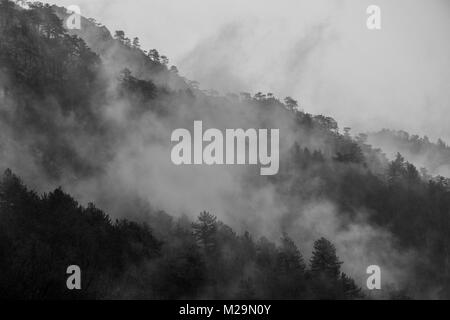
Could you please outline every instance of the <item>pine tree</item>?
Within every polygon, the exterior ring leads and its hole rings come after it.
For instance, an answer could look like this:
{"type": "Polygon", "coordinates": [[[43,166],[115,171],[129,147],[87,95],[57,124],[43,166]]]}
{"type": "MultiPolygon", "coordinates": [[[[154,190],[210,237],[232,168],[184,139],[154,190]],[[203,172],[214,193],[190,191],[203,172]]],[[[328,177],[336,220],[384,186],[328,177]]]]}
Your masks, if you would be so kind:
{"type": "Polygon", "coordinates": [[[314,250],[310,261],[311,267],[311,272],[315,275],[325,276],[331,280],[338,280],[340,273],[340,269],[342,262],[338,258],[336,254],[336,248],[331,242],[326,239],[322,237],[314,243],[314,250]]]}
{"type": "Polygon", "coordinates": [[[160,57],[159,52],[155,49],[151,49],[148,53],[148,57],[153,61],[157,63],[160,63],[160,57]]]}
{"type": "Polygon", "coordinates": [[[393,183],[397,181],[405,174],[405,166],[406,166],[404,157],[399,153],[397,153],[396,158],[395,160],[390,163],[388,170],[388,182],[393,183]]]}
{"type": "Polygon", "coordinates": [[[295,110],[298,106],[298,102],[292,98],[288,96],[284,100],[286,107],[290,110],[295,110]]]}
{"type": "Polygon", "coordinates": [[[355,282],[352,278],[347,276],[344,272],[341,275],[341,283],[344,297],[348,299],[354,299],[363,298],[364,296],[361,291],[361,288],[357,286],[355,282]]]}
{"type": "Polygon", "coordinates": [[[198,221],[192,224],[193,232],[198,244],[202,247],[207,251],[210,251],[215,248],[216,244],[215,238],[217,231],[217,218],[213,215],[208,212],[204,211],[199,214],[198,221]]]}
{"type": "Polygon", "coordinates": [[[279,266],[281,270],[280,271],[284,273],[295,272],[304,272],[305,268],[305,264],[302,255],[295,244],[292,240],[287,234],[283,234],[283,236],[281,239],[281,245],[278,257],[279,266]]]}
{"type": "Polygon", "coordinates": [[[120,30],[119,30],[115,31],[115,33],[114,38],[121,42],[122,43],[123,43],[125,39],[125,35],[124,31],[120,30]]]}
{"type": "Polygon", "coordinates": [[[169,65],[169,60],[167,56],[163,55],[159,58],[161,58],[160,62],[165,66],[167,67],[168,63],[169,65]]]}
{"type": "Polygon", "coordinates": [[[136,49],[140,49],[140,42],[138,37],[134,37],[136,38],[133,38],[132,45],[132,47],[136,49]]]}

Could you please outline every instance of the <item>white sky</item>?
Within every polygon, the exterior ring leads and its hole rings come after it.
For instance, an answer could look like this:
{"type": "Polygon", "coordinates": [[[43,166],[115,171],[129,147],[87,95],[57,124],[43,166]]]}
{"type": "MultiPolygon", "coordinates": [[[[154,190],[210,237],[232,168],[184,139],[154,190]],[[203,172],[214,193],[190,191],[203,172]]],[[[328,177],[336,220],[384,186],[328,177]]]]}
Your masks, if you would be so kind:
{"type": "Polygon", "coordinates": [[[178,66],[181,74],[200,82],[202,88],[213,88],[223,92],[232,91],[271,92],[280,97],[289,95],[299,100],[306,111],[334,116],[342,126],[351,126],[357,132],[384,128],[403,129],[412,133],[425,134],[434,139],[440,136],[450,142],[450,127],[448,123],[450,112],[450,0],[276,0],[55,0],[46,2],[67,6],[74,4],[80,6],[83,15],[94,18],[108,27],[112,33],[120,28],[130,37],[138,36],[144,49],[156,48],[178,66]],[[366,27],[366,9],[371,3],[381,6],[382,31],[369,31],[366,27]]]}

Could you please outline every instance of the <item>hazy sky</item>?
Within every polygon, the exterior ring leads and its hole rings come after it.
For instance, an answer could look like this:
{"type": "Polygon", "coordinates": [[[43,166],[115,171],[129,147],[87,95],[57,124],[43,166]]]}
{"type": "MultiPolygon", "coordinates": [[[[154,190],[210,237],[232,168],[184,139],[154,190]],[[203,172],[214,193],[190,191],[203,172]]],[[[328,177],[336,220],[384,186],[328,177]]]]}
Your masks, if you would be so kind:
{"type": "Polygon", "coordinates": [[[342,127],[348,125],[358,132],[383,128],[402,129],[434,138],[441,136],[450,142],[450,128],[448,124],[450,101],[450,1],[446,0],[345,0],[279,0],[275,1],[246,0],[54,0],[48,2],[67,6],[73,4],[79,5],[84,16],[93,17],[113,31],[119,29],[124,30],[129,37],[138,36],[144,49],[156,48],[168,56],[173,64],[177,65],[182,75],[200,82],[202,88],[212,88],[222,92],[234,91],[271,92],[280,97],[289,95],[299,100],[306,111],[334,116],[342,127]],[[366,9],[371,4],[381,6],[382,30],[372,32],[366,28],[366,9]]]}

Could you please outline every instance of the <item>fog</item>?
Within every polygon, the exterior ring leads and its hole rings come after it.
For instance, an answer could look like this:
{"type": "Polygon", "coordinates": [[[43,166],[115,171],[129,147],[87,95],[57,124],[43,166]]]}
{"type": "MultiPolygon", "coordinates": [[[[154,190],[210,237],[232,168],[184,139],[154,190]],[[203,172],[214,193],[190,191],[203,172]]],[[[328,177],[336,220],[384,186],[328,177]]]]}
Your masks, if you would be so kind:
{"type": "MultiPolygon", "coordinates": [[[[289,95],[300,101],[300,107],[311,113],[320,113],[334,117],[342,127],[351,126],[354,132],[371,131],[387,127],[450,140],[445,109],[450,104],[450,46],[447,40],[450,21],[450,5],[443,1],[377,1],[382,13],[382,30],[370,32],[366,27],[366,7],[373,2],[359,1],[279,1],[275,2],[249,1],[166,1],[56,0],[50,2],[60,5],[79,5],[84,16],[92,17],[112,30],[124,30],[128,37],[139,36],[143,49],[155,48],[170,58],[183,76],[200,82],[201,88],[229,92],[271,92],[280,97],[289,95]]],[[[282,146],[288,148],[299,134],[290,119],[278,117],[275,112],[270,119],[260,119],[257,110],[230,105],[218,106],[197,99],[195,106],[185,106],[182,100],[165,122],[153,114],[131,121],[122,114],[130,101],[113,100],[103,107],[105,119],[127,132],[115,145],[112,160],[104,164],[104,174],[76,182],[65,176],[58,183],[83,203],[93,201],[114,217],[128,216],[132,210],[122,211],[120,205],[136,198],[176,216],[186,214],[193,218],[202,210],[210,211],[240,232],[247,229],[256,235],[277,239],[282,231],[287,231],[301,246],[302,252],[311,252],[312,241],[322,236],[330,237],[336,244],[339,254],[346,263],[344,268],[363,284],[366,265],[379,263],[386,272],[388,281],[402,284],[409,275],[414,252],[399,253],[395,248],[389,232],[369,225],[363,211],[358,221],[341,221],[334,203],[313,198],[304,203],[289,203],[289,208],[272,185],[251,180],[251,169],[176,167],[169,161],[170,147],[168,143],[171,131],[179,127],[189,128],[201,116],[207,126],[219,128],[260,127],[261,123],[270,124],[270,128],[284,128],[282,146]]],[[[70,137],[78,153],[88,154],[93,149],[84,148],[91,137],[70,137]]],[[[40,179],[33,176],[37,170],[26,161],[24,165],[17,163],[16,168],[27,167],[28,171],[18,170],[28,181],[40,179]]],[[[18,147],[13,144],[5,154],[19,155],[18,147]]],[[[301,141],[306,145],[319,145],[321,141],[301,141]]],[[[11,155],[8,163],[18,162],[11,155]]],[[[40,190],[50,188],[42,182],[40,190]]],[[[313,179],[306,185],[315,188],[313,179]]],[[[109,79],[114,89],[116,79],[109,79]]]]}
{"type": "Polygon", "coordinates": [[[120,1],[55,0],[49,2],[61,5],[79,4],[83,15],[95,18],[112,30],[122,29],[131,37],[138,36],[144,48],[156,48],[168,56],[185,77],[199,81],[203,89],[212,88],[222,92],[234,91],[271,92],[279,96],[294,96],[308,112],[321,113],[335,117],[341,125],[353,127],[353,133],[387,128],[400,129],[437,139],[441,137],[449,142],[450,134],[446,117],[450,99],[450,46],[448,39],[450,27],[450,4],[446,0],[420,1],[333,1],[311,1],[283,0],[279,1],[195,0],[188,1],[160,0],[147,1],[141,0],[120,1]],[[381,11],[382,29],[377,32],[366,29],[366,7],[371,4],[380,5],[381,11]]]}

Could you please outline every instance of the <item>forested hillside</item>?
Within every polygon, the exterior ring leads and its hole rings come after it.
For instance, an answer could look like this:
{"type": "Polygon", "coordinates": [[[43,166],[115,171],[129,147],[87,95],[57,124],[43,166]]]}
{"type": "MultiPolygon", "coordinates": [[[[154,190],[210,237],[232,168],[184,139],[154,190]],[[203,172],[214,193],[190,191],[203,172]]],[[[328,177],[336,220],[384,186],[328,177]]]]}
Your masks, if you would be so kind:
{"type": "Polygon", "coordinates": [[[432,142],[427,136],[422,137],[410,134],[404,131],[396,131],[385,129],[377,132],[369,134],[369,141],[373,144],[381,148],[387,153],[391,155],[399,152],[406,157],[425,173],[432,175],[442,175],[447,177],[450,176],[450,148],[442,139],[438,139],[436,142],[432,142]]]}
{"type": "Polygon", "coordinates": [[[360,298],[363,294],[351,278],[341,272],[341,264],[332,243],[322,237],[315,242],[311,262],[307,264],[294,243],[287,235],[283,235],[278,246],[264,238],[255,241],[249,233],[238,235],[229,227],[207,212],[200,213],[197,221],[191,224],[183,219],[175,220],[163,212],[154,213],[155,218],[165,222],[163,232],[158,240],[149,225],[123,220],[112,222],[108,216],[91,204],[87,207],[82,207],[71,197],[59,189],[41,196],[27,189],[19,179],[7,170],[0,181],[1,238],[0,263],[2,270],[0,278],[0,294],[1,298],[30,299],[72,299],[101,298],[178,299],[182,298],[249,299],[261,298],[280,299],[320,298],[335,299],[360,298]],[[68,291],[64,279],[66,267],[76,261],[83,271],[83,291],[68,291]]]}
{"type": "Polygon", "coordinates": [[[390,162],[381,150],[370,145],[367,135],[352,136],[348,127],[340,130],[334,118],[304,112],[292,97],[280,99],[269,93],[232,93],[224,95],[202,91],[197,83],[183,78],[175,66],[169,68],[168,59],[154,49],[144,50],[137,39],[131,40],[120,30],[113,37],[106,28],[84,18],[85,27],[77,35],[67,33],[59,17],[64,17],[64,9],[36,3],[25,9],[8,0],[0,0],[0,167],[5,173],[0,183],[0,296],[7,298],[236,298],[311,299],[400,298],[450,298],[450,180],[421,172],[400,154],[390,162]],[[242,169],[176,167],[170,163],[170,131],[180,127],[188,128],[199,118],[213,128],[280,128],[280,173],[271,177],[260,177],[251,166],[242,169]],[[382,292],[375,296],[364,291],[366,266],[379,264],[385,275],[382,292]],[[73,292],[65,290],[65,268],[70,264],[79,264],[84,273],[84,290],[73,292]]]}

